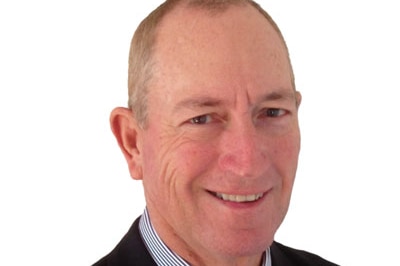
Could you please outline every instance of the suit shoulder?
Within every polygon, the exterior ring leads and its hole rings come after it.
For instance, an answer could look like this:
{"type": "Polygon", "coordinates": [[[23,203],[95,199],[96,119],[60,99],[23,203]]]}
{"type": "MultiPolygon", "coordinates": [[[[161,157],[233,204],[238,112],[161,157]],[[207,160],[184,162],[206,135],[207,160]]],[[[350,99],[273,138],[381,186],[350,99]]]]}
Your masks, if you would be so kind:
{"type": "Polygon", "coordinates": [[[324,259],[319,256],[306,251],[300,250],[285,246],[279,243],[274,242],[271,247],[272,265],[277,266],[283,265],[310,266],[338,266],[338,265],[328,261],[324,259]]]}
{"type": "Polygon", "coordinates": [[[107,257],[103,257],[103,258],[92,265],[93,266],[108,266],[107,257]]]}
{"type": "Polygon", "coordinates": [[[142,240],[139,230],[139,225],[140,217],[135,220],[135,221],[127,233],[112,251],[107,255],[91,266],[134,266],[138,265],[143,266],[156,266],[156,264],[145,246],[144,242],[142,240]]]}

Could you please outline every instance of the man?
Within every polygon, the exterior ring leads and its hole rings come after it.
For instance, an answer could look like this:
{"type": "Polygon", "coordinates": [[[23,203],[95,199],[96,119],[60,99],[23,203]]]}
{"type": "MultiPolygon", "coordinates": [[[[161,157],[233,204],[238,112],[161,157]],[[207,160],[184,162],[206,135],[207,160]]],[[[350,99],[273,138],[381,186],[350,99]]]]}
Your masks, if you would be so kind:
{"type": "Polygon", "coordinates": [[[278,28],[269,16],[255,2],[244,0],[192,0],[172,1],[168,0],[145,19],[137,29],[131,44],[129,76],[129,108],[115,108],[110,117],[112,130],[127,161],[132,178],[142,180],[147,206],[143,216],[137,219],[128,233],[113,251],[94,265],[286,265],[334,265],[313,254],[295,250],[274,242],[274,235],[286,215],[296,171],[300,146],[300,137],[297,114],[301,99],[300,93],[295,90],[293,73],[286,45],[278,28]]]}

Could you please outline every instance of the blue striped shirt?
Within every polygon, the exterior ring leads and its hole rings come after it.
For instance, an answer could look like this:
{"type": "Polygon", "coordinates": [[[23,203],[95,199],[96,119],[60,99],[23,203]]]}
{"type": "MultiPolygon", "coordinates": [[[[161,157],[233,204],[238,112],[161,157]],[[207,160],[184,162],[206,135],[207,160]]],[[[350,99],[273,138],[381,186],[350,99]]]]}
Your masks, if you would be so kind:
{"type": "MultiPolygon", "coordinates": [[[[173,265],[182,266],[189,266],[191,265],[165,245],[156,232],[150,220],[148,212],[146,208],[143,214],[140,219],[139,225],[139,229],[143,240],[149,252],[154,260],[158,266],[169,266],[173,265]]],[[[265,253],[264,251],[262,266],[271,266],[271,259],[270,250],[268,249],[265,253]]]]}

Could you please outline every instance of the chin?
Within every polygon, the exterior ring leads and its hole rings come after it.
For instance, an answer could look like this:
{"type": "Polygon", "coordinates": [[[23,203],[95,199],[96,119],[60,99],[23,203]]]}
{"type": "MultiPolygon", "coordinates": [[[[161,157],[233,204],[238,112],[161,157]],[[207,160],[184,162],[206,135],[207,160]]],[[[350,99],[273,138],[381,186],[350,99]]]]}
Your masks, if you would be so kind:
{"type": "Polygon", "coordinates": [[[237,237],[231,237],[223,239],[214,243],[218,243],[214,248],[222,254],[224,254],[227,256],[243,257],[248,256],[252,256],[260,254],[267,250],[272,243],[275,235],[267,234],[258,234],[256,235],[252,234],[249,235],[237,235],[237,237]]]}

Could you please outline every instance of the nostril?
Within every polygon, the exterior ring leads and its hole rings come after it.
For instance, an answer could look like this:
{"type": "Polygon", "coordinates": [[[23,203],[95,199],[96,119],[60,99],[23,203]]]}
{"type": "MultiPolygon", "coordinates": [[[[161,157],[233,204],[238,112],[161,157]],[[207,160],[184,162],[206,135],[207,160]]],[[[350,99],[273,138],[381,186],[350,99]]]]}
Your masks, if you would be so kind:
{"type": "Polygon", "coordinates": [[[218,162],[219,166],[223,171],[227,171],[239,176],[256,176],[265,171],[266,168],[268,168],[269,161],[267,160],[267,156],[259,150],[248,151],[244,150],[238,150],[231,153],[226,153],[221,155],[218,162]]]}

